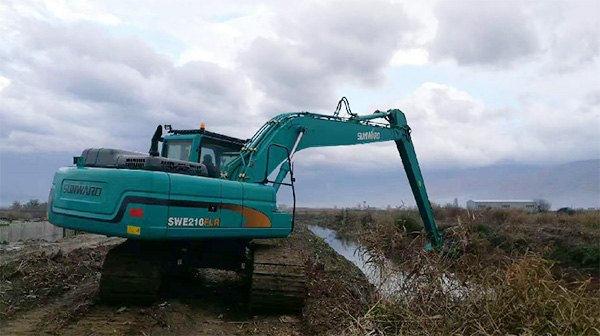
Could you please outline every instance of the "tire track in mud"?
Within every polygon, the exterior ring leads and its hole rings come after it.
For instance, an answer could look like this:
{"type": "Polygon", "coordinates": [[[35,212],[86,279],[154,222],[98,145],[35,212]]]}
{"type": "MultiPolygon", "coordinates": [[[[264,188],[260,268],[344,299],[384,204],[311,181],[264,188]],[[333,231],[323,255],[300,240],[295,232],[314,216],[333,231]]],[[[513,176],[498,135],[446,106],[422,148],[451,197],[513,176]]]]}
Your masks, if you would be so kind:
{"type": "Polygon", "coordinates": [[[68,292],[61,297],[41,307],[24,312],[17,317],[3,323],[0,328],[2,335],[20,336],[25,335],[70,335],[74,336],[89,335],[118,335],[139,334],[137,325],[140,319],[139,315],[133,314],[128,310],[121,313],[118,307],[98,305],[94,302],[98,287],[98,279],[91,280],[68,292]]]}
{"type": "Polygon", "coordinates": [[[88,335],[118,335],[139,334],[135,325],[140,316],[133,316],[128,311],[121,313],[118,307],[100,305],[95,302],[99,284],[99,276],[90,279],[52,301],[47,303],[40,307],[23,312],[16,317],[0,324],[0,334],[13,336],[30,335],[71,335],[75,336],[88,335]]]}
{"type": "Polygon", "coordinates": [[[81,284],[76,288],[69,291],[60,297],[40,307],[29,310],[20,314],[16,317],[2,323],[1,328],[3,335],[54,335],[61,328],[79,315],[86,311],[93,303],[93,298],[98,286],[98,279],[90,279],[81,284]]]}
{"type": "Polygon", "coordinates": [[[115,313],[115,307],[95,306],[89,312],[73,323],[68,325],[57,333],[58,335],[71,336],[92,335],[96,336],[111,335],[125,335],[134,333],[136,328],[134,321],[133,322],[128,314],[115,313]]]}

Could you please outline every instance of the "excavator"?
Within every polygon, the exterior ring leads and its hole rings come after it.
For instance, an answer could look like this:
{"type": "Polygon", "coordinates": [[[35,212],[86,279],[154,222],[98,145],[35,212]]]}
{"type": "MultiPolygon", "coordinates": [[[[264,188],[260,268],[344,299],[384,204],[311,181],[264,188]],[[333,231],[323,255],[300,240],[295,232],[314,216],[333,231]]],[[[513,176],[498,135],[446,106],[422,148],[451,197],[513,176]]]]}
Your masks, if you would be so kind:
{"type": "Polygon", "coordinates": [[[239,272],[248,284],[248,303],[252,310],[296,310],[304,305],[306,282],[303,262],[296,257],[301,253],[292,247],[255,243],[288,237],[294,229],[296,199],[292,160],[295,153],[307,148],[395,141],[426,231],[433,247],[442,245],[442,237],[437,229],[404,113],[396,108],[365,115],[353,114],[344,96],[332,115],[303,112],[281,114],[266,122],[251,139],[244,140],[208,131],[203,124],[197,129],[173,129],[170,125],[158,126],[152,138],[149,154],[108,148],[89,148],[73,159],[74,166],[60,168],[55,174],[48,200],[48,219],[53,225],[85,232],[128,238],[108,252],[101,273],[99,298],[107,302],[149,303],[156,300],[162,280],[183,270],[208,268],[239,272]],[[292,189],[293,211],[278,211],[276,196],[281,186],[292,189]],[[346,111],[340,116],[342,104],[346,111]]]}

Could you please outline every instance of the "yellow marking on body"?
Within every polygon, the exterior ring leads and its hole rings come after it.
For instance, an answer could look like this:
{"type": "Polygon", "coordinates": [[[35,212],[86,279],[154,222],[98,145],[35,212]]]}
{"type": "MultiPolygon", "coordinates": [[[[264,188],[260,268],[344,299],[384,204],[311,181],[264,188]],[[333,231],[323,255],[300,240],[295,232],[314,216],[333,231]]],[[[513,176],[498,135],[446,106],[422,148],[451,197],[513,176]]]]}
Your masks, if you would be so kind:
{"type": "Polygon", "coordinates": [[[130,234],[136,235],[140,235],[141,231],[141,228],[136,226],[129,226],[128,224],[127,229],[127,233],[130,234]]]}
{"type": "Polygon", "coordinates": [[[244,227],[265,228],[271,227],[271,221],[267,215],[253,208],[245,207],[241,205],[229,204],[223,204],[222,209],[232,210],[233,211],[242,214],[246,221],[244,227]]]}

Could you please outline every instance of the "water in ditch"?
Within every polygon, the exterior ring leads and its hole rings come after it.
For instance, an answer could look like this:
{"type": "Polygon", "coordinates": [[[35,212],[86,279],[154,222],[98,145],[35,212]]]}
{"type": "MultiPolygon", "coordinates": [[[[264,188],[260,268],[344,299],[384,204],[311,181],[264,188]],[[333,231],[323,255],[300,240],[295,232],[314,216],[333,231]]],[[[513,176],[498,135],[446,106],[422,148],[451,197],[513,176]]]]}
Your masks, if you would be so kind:
{"type": "MultiPolygon", "coordinates": [[[[420,286],[419,281],[427,281],[426,279],[413,277],[408,280],[406,274],[401,271],[392,261],[387,259],[382,262],[377,263],[371,262],[372,256],[365,248],[353,241],[340,239],[335,231],[330,229],[318,226],[309,226],[310,231],[320,237],[339,254],[347,259],[357,266],[365,275],[370,283],[374,285],[383,296],[390,298],[397,297],[400,295],[409,295],[414,292],[415,286],[420,286]],[[410,280],[410,284],[405,282],[410,280]]],[[[459,298],[469,294],[475,291],[483,292],[483,290],[472,284],[468,284],[457,280],[452,274],[442,274],[438,279],[441,289],[447,294],[452,297],[459,298]]]]}
{"type": "Polygon", "coordinates": [[[401,272],[397,271],[393,264],[390,260],[385,260],[383,265],[370,262],[372,255],[361,246],[353,241],[345,240],[340,239],[334,230],[318,226],[309,226],[310,231],[320,237],[339,254],[357,266],[365,275],[370,283],[374,285],[380,292],[386,296],[394,296],[397,292],[405,277],[401,272]]]}

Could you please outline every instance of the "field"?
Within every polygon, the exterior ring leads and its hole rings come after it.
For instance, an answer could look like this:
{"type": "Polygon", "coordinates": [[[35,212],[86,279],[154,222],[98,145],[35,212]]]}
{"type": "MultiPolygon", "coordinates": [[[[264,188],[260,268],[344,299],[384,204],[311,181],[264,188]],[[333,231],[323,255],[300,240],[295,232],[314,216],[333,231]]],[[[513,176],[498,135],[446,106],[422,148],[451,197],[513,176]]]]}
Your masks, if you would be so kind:
{"type": "Polygon", "coordinates": [[[468,212],[458,208],[435,208],[435,216],[444,234],[446,244],[440,249],[426,250],[427,240],[415,210],[362,210],[301,209],[298,214],[298,226],[291,238],[277,243],[292,245],[302,254],[309,276],[306,306],[301,315],[251,315],[245,308],[244,293],[234,273],[204,271],[192,282],[171,282],[162,287],[160,300],[150,306],[106,306],[96,299],[102,261],[108,250],[123,239],[84,234],[54,242],[24,241],[0,250],[0,330],[7,335],[507,335],[600,335],[600,300],[598,276],[600,271],[600,212],[583,212],[570,215],[550,212],[537,214],[505,211],[468,212]],[[369,262],[403,278],[393,295],[385,294],[372,285],[356,266],[341,256],[308,229],[314,226],[334,229],[340,239],[358,244],[369,254],[369,262]]]}
{"type": "Polygon", "coordinates": [[[492,210],[472,213],[462,209],[448,207],[433,209],[447,241],[440,250],[426,250],[428,240],[421,231],[422,225],[415,211],[311,211],[304,214],[314,223],[334,229],[344,238],[357,241],[369,251],[373,263],[387,265],[386,260],[392,260],[395,270],[405,277],[394,298],[381,297],[361,316],[356,318],[347,334],[456,335],[596,335],[600,333],[600,301],[598,277],[600,273],[600,212],[583,212],[570,215],[549,212],[534,214],[502,210],[492,210]]]}

